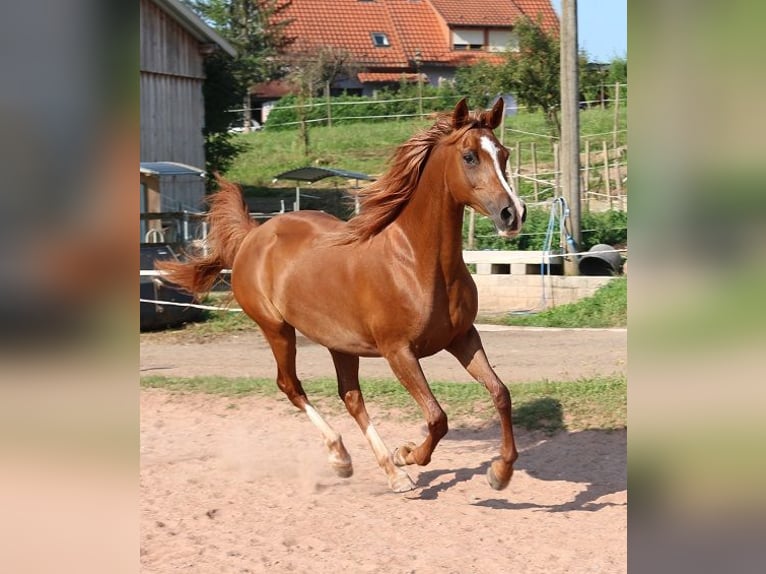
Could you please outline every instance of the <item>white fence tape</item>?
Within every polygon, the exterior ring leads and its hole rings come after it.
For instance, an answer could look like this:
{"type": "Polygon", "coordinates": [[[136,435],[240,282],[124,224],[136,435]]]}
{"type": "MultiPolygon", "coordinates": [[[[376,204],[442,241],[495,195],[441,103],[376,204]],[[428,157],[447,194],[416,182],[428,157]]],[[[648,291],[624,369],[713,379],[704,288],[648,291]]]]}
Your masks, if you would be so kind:
{"type": "MultiPolygon", "coordinates": [[[[165,305],[186,307],[217,311],[243,312],[242,308],[237,308],[223,307],[190,303],[184,303],[151,299],[139,298],[140,303],[151,303],[159,305],[165,305]]],[[[540,257],[541,263],[554,257],[565,257],[578,256],[597,253],[601,254],[615,252],[620,253],[627,252],[627,249],[614,249],[595,252],[591,251],[561,254],[557,253],[543,253],[540,257]]],[[[162,276],[166,273],[158,270],[140,270],[140,276],[162,276]]],[[[231,269],[225,269],[220,272],[223,274],[231,274],[231,269]]],[[[513,250],[508,253],[518,253],[513,250]]]]}

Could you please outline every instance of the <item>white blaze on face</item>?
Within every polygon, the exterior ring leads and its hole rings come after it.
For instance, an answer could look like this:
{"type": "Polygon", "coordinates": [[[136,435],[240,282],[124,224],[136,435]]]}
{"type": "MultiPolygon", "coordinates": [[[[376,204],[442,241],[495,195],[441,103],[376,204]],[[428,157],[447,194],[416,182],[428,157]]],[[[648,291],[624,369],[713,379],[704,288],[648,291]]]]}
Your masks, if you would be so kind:
{"type": "Polygon", "coordinates": [[[515,217],[521,217],[523,210],[523,205],[520,199],[511,188],[503,174],[499,161],[499,150],[493,141],[488,136],[481,136],[480,141],[480,145],[492,159],[496,174],[501,184],[509,196],[513,205],[515,217]]]}

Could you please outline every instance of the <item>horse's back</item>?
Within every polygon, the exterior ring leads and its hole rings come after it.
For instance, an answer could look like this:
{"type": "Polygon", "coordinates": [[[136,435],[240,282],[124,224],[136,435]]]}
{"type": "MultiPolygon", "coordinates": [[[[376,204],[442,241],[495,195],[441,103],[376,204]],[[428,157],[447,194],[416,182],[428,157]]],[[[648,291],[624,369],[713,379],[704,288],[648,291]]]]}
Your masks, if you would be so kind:
{"type": "Polygon", "coordinates": [[[290,269],[319,242],[329,234],[339,231],[345,224],[337,218],[324,212],[314,211],[301,211],[279,215],[254,228],[243,242],[236,256],[232,267],[233,279],[239,275],[242,280],[250,279],[257,275],[275,276],[290,269]]]}

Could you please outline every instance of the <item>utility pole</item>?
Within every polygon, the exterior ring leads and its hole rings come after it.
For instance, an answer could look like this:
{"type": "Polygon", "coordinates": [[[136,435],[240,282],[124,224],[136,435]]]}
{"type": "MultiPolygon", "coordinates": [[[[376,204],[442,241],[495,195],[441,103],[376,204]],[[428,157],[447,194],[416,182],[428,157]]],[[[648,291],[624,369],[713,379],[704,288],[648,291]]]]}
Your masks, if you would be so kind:
{"type": "Polygon", "coordinates": [[[418,103],[418,107],[419,119],[423,119],[423,98],[422,94],[423,84],[421,71],[422,60],[422,56],[421,51],[417,49],[414,56],[414,62],[416,70],[417,76],[417,85],[418,103]]]}
{"type": "MultiPolygon", "coordinates": [[[[578,73],[577,0],[562,0],[562,15],[560,39],[560,92],[562,120],[560,153],[562,194],[566,200],[570,211],[571,235],[578,248],[581,243],[581,219],[579,173],[580,166],[579,157],[579,96],[578,73]]],[[[578,262],[573,258],[565,258],[564,269],[566,275],[579,275],[578,262]]],[[[562,238],[565,253],[571,247],[566,243],[566,238],[562,238]]]]}

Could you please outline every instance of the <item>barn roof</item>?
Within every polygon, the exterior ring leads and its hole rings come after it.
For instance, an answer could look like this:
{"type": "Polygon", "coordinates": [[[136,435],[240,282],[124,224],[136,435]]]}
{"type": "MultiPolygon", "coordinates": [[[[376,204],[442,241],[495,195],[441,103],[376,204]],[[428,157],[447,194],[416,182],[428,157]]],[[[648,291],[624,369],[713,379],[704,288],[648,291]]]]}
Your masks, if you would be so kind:
{"type": "Polygon", "coordinates": [[[187,7],[178,0],[153,0],[158,6],[170,15],[197,40],[204,43],[213,43],[217,45],[232,57],[236,57],[236,50],[223,38],[187,7]]]}

